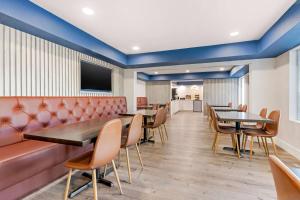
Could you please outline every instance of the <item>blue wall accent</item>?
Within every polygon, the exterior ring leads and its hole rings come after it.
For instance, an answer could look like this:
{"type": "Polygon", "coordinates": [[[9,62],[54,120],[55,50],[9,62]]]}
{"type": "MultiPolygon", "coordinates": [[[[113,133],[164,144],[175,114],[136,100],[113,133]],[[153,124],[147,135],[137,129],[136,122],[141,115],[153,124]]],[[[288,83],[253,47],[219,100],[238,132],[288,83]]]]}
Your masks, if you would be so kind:
{"type": "Polygon", "coordinates": [[[241,69],[234,73],[231,73],[231,77],[234,78],[239,78],[249,73],[249,65],[245,65],[245,66],[241,68],[241,69]]]}
{"type": "Polygon", "coordinates": [[[150,76],[147,74],[142,72],[138,72],[137,75],[137,79],[145,81],[149,81],[150,80],[150,76]]]}
{"type": "Polygon", "coordinates": [[[126,65],[127,61],[127,55],[97,39],[85,32],[56,16],[27,0],[1,0],[0,7],[0,21],[1,23],[20,30],[28,33],[73,49],[105,60],[120,65],[126,65]]]}
{"type": "Polygon", "coordinates": [[[203,85],[203,81],[187,81],[183,82],[178,82],[175,84],[180,85],[186,86],[189,85],[203,85]]]}
{"type": "Polygon", "coordinates": [[[0,23],[4,24],[53,42],[81,52],[117,65],[124,68],[133,68],[172,65],[215,62],[251,59],[276,57],[294,47],[300,45],[300,1],[298,0],[264,35],[260,40],[210,46],[181,49],[148,53],[136,54],[127,55],[92,36],[31,2],[27,0],[1,0],[0,5],[0,23]]]}

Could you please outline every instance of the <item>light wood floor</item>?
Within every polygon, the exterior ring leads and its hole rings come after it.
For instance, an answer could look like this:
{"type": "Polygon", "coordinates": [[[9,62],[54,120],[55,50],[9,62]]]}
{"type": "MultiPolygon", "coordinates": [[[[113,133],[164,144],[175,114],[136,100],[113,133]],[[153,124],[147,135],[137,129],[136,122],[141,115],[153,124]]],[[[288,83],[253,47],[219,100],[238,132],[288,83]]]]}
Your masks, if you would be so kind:
{"type": "MultiPolygon", "coordinates": [[[[124,195],[119,195],[117,187],[115,186],[111,188],[98,184],[98,190],[99,200],[116,199],[121,200],[128,199],[137,199],[146,200],[150,199],[179,200],[183,199],[188,200],[198,199],[203,200],[271,200],[276,199],[276,195],[271,172],[268,163],[267,158],[262,150],[258,148],[257,144],[254,145],[256,153],[251,162],[247,157],[239,159],[234,155],[229,152],[223,152],[222,146],[230,146],[231,139],[224,137],[220,140],[220,148],[215,156],[211,149],[212,140],[214,135],[208,127],[208,123],[205,117],[201,113],[184,112],[180,112],[167,122],[167,127],[169,134],[169,140],[165,145],[161,145],[158,134],[156,138],[156,144],[145,144],[141,146],[141,151],[145,167],[141,172],[136,152],[132,149],[130,150],[133,178],[133,184],[125,183],[128,178],[125,157],[125,152],[122,152],[121,163],[121,167],[118,169],[124,193],[124,195]]],[[[27,198],[29,200],[55,200],[62,199],[66,181],[65,177],[55,184],[47,187],[27,198]]],[[[300,167],[300,162],[279,148],[279,157],[291,167],[300,167]]],[[[71,188],[83,183],[87,180],[79,175],[80,173],[76,173],[72,178],[71,188]]],[[[92,189],[89,189],[73,199],[93,199],[92,189]]],[[[106,177],[116,183],[113,173],[106,177]]]]}

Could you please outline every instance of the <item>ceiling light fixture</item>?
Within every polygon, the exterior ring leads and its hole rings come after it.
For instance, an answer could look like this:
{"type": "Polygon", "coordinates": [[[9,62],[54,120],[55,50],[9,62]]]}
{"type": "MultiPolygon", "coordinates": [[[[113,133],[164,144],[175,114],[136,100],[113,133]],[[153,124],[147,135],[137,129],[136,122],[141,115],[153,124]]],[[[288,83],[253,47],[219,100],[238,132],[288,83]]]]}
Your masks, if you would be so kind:
{"type": "Polygon", "coordinates": [[[226,68],[222,67],[221,66],[220,71],[224,71],[225,69],[226,68]]]}
{"type": "Polygon", "coordinates": [[[239,35],[239,32],[235,31],[236,32],[232,32],[231,31],[230,36],[234,37],[239,35]]]}
{"type": "Polygon", "coordinates": [[[186,73],[189,73],[190,71],[191,70],[186,70],[186,73]]]}
{"type": "Polygon", "coordinates": [[[134,46],[131,48],[135,51],[141,50],[140,49],[140,47],[138,46],[134,46]]]}
{"type": "Polygon", "coordinates": [[[154,72],[154,74],[158,74],[158,72],[154,72]]]}
{"type": "Polygon", "coordinates": [[[87,15],[93,15],[94,13],[95,12],[91,9],[87,7],[83,7],[85,8],[82,8],[82,12],[87,15]]]}

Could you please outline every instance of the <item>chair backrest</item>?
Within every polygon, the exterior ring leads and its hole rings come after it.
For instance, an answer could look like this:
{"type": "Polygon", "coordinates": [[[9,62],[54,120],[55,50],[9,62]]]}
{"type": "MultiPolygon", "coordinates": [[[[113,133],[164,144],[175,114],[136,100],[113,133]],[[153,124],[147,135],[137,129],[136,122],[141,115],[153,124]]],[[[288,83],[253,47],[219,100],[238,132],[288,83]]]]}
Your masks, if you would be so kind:
{"type": "Polygon", "coordinates": [[[159,105],[157,104],[152,104],[152,110],[158,110],[159,109],[159,105]]]}
{"type": "Polygon", "coordinates": [[[162,109],[164,110],[163,115],[162,124],[166,124],[165,123],[167,119],[168,113],[168,109],[169,108],[165,107],[162,109]]]}
{"type": "Polygon", "coordinates": [[[156,127],[160,126],[162,124],[164,115],[164,108],[160,108],[156,111],[158,112],[156,113],[153,126],[156,127]]]}
{"type": "Polygon", "coordinates": [[[117,155],[120,149],[121,141],[122,124],[120,119],[113,119],[115,120],[108,121],[103,127],[98,136],[94,149],[93,155],[90,164],[89,164],[91,168],[99,168],[99,167],[111,162],[117,155]]]}
{"type": "Polygon", "coordinates": [[[278,133],[279,124],[280,116],[280,111],[278,110],[274,110],[276,111],[273,111],[269,114],[268,119],[272,120],[274,122],[272,123],[266,123],[265,130],[270,134],[274,136],[276,136],[278,133]]]}
{"type": "Polygon", "coordinates": [[[272,155],[269,158],[269,162],[273,176],[273,177],[275,184],[277,195],[277,200],[293,200],[300,199],[300,179],[283,163],[276,157],[272,155]]]}
{"type": "Polygon", "coordinates": [[[242,110],[243,106],[244,105],[240,104],[238,106],[238,110],[242,110]]]}
{"type": "MultiPolygon", "coordinates": [[[[267,108],[262,108],[260,111],[259,116],[264,117],[262,118],[266,118],[267,112],[267,108]]],[[[264,128],[264,123],[258,122],[257,121],[256,127],[260,129],[263,128],[264,128]]]]}
{"type": "Polygon", "coordinates": [[[130,125],[128,132],[128,138],[127,136],[126,146],[132,145],[137,143],[140,138],[142,133],[142,129],[143,117],[141,114],[136,114],[133,118],[130,125]]]}
{"type": "Polygon", "coordinates": [[[212,122],[214,130],[218,132],[220,130],[218,124],[217,116],[215,110],[211,108],[210,111],[212,122]]]}
{"type": "Polygon", "coordinates": [[[247,104],[243,105],[241,111],[243,112],[247,112],[247,105],[245,105],[247,104]]]}
{"type": "Polygon", "coordinates": [[[228,108],[229,106],[230,108],[233,106],[232,102],[229,102],[228,104],[228,108]]]}

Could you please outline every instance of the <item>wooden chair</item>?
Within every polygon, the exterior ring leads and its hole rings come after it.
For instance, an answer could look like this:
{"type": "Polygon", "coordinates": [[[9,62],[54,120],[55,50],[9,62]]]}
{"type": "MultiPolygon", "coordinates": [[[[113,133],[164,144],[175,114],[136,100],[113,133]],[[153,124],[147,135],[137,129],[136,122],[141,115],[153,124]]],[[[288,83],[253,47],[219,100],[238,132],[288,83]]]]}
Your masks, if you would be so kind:
{"type": "Polygon", "coordinates": [[[239,104],[237,109],[241,111],[242,111],[243,105],[241,104],[239,104]]]}
{"type": "Polygon", "coordinates": [[[155,114],[154,122],[150,122],[147,124],[143,125],[143,128],[146,128],[149,132],[149,134],[151,130],[152,132],[153,138],[154,140],[155,136],[154,138],[155,130],[158,130],[162,144],[164,144],[164,140],[163,135],[160,129],[161,128],[159,128],[163,121],[164,109],[165,108],[159,108],[157,111],[156,116],[155,114]]]}
{"type": "MultiPolygon", "coordinates": [[[[247,124],[243,123],[241,128],[244,129],[263,129],[265,127],[265,123],[257,122],[256,124],[252,125],[247,124]]],[[[267,108],[262,108],[260,111],[259,116],[263,117],[261,118],[266,118],[267,114],[267,108]]],[[[245,148],[245,140],[247,141],[246,135],[244,134],[243,133],[242,146],[244,150],[245,148]]],[[[261,137],[257,136],[257,140],[259,145],[259,147],[261,147],[260,142],[260,138],[261,137]]]]}
{"type": "Polygon", "coordinates": [[[159,128],[161,128],[162,133],[165,133],[166,137],[167,140],[168,138],[168,134],[165,124],[167,120],[168,114],[168,108],[166,107],[162,110],[164,110],[163,115],[163,117],[161,125],[159,128]]]}
{"type": "Polygon", "coordinates": [[[68,199],[69,190],[72,173],[72,171],[76,169],[79,170],[92,170],[92,180],[93,184],[94,200],[97,200],[97,184],[96,169],[97,169],[110,163],[112,163],[119,189],[121,194],[123,193],[121,187],[119,178],[116,167],[113,159],[117,156],[119,151],[120,151],[121,139],[122,124],[120,119],[115,119],[106,123],[99,134],[94,147],[94,150],[77,157],[70,160],[65,163],[65,167],[69,169],[69,172],[65,191],[64,200],[68,199]]]}
{"type": "Polygon", "coordinates": [[[232,140],[232,145],[235,150],[236,147],[237,151],[237,155],[239,159],[240,158],[240,154],[238,140],[237,133],[235,128],[220,128],[217,121],[217,117],[215,112],[212,108],[212,118],[213,127],[216,132],[212,147],[212,148],[215,154],[216,153],[218,145],[218,142],[219,136],[224,135],[230,135],[232,140]]]}
{"type": "Polygon", "coordinates": [[[247,112],[247,105],[246,104],[242,106],[241,111],[242,112],[247,112]]]}
{"type": "Polygon", "coordinates": [[[143,116],[140,114],[136,114],[133,118],[129,127],[125,132],[122,137],[121,148],[125,149],[126,151],[127,165],[128,169],[129,183],[133,182],[132,181],[131,170],[130,165],[129,152],[128,148],[132,146],[135,146],[139,159],[142,168],[143,170],[143,164],[141,156],[138,145],[140,139],[142,134],[142,130],[143,116]]]}
{"type": "Polygon", "coordinates": [[[275,184],[277,195],[277,200],[296,200],[300,199],[300,179],[283,163],[276,157],[274,156],[270,156],[269,158],[269,162],[273,176],[273,177],[275,184]]]}
{"type": "Polygon", "coordinates": [[[251,137],[250,144],[250,159],[252,159],[253,145],[253,139],[254,137],[258,137],[262,138],[262,142],[265,149],[266,154],[269,155],[269,150],[267,140],[269,138],[271,140],[275,155],[277,155],[277,151],[275,141],[274,143],[273,137],[276,137],[278,133],[279,122],[280,116],[280,111],[278,110],[274,110],[276,111],[272,111],[267,118],[273,121],[273,123],[267,123],[263,129],[249,129],[243,130],[243,134],[245,134],[246,135],[244,143],[244,146],[246,146],[247,141],[247,137],[249,136],[251,137]]]}

